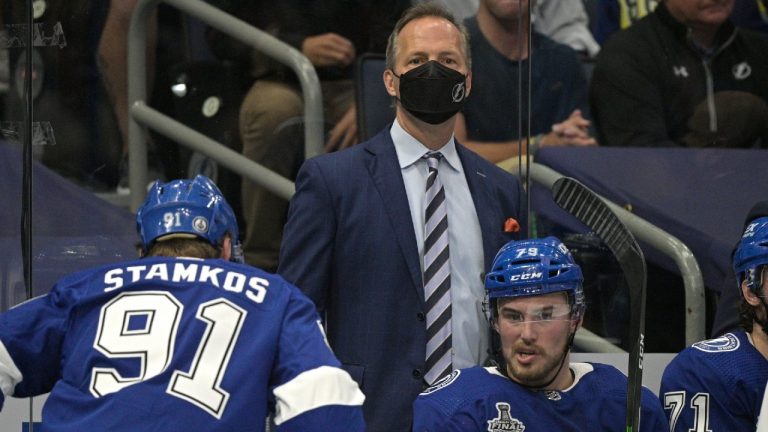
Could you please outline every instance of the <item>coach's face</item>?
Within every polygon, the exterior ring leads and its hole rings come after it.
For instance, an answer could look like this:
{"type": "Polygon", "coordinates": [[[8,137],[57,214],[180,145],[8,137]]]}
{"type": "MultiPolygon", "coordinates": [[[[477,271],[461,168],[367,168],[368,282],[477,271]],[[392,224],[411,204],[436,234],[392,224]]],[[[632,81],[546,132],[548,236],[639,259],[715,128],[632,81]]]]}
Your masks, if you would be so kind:
{"type": "Polygon", "coordinates": [[[404,26],[398,36],[398,45],[396,50],[394,71],[388,70],[384,71],[384,80],[385,86],[390,96],[399,97],[399,76],[431,60],[436,61],[447,67],[467,76],[466,83],[466,90],[468,95],[471,87],[471,74],[459,30],[448,21],[437,17],[429,16],[413,20],[404,26]]]}
{"type": "Polygon", "coordinates": [[[730,15],[734,4],[734,0],[666,0],[666,7],[675,18],[689,27],[698,28],[718,27],[726,21],[730,15]]]}

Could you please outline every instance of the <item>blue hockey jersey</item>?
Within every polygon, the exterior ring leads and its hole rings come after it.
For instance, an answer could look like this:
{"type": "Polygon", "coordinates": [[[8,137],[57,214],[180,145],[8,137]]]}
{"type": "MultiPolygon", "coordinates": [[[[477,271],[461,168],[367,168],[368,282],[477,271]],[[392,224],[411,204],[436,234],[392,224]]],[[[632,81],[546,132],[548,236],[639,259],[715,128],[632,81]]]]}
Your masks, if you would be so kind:
{"type": "Polygon", "coordinates": [[[726,334],[717,338],[696,343],[679,353],[665,369],[661,382],[660,397],[666,411],[672,431],[709,431],[714,432],[755,431],[768,378],[768,362],[762,354],[756,350],[746,332],[741,331],[726,334]]]}
{"type": "MultiPolygon", "coordinates": [[[[571,387],[562,391],[533,391],[517,384],[501,374],[497,368],[484,368],[478,367],[454,371],[418,396],[414,404],[414,432],[497,432],[550,431],[567,432],[600,431],[613,432],[625,430],[627,377],[617,369],[608,365],[588,363],[570,363],[575,379],[571,387]]],[[[650,390],[642,388],[640,431],[646,432],[667,431],[667,424],[661,405],[650,390]]]]}
{"type": "Polygon", "coordinates": [[[279,431],[364,431],[361,405],[364,398],[357,385],[342,368],[327,344],[313,303],[294,287],[279,277],[248,266],[225,261],[182,258],[148,258],[78,273],[61,279],[47,295],[28,301],[0,315],[0,395],[23,397],[51,392],[43,409],[43,431],[164,431],[264,431],[266,414],[272,410],[279,431]]]}

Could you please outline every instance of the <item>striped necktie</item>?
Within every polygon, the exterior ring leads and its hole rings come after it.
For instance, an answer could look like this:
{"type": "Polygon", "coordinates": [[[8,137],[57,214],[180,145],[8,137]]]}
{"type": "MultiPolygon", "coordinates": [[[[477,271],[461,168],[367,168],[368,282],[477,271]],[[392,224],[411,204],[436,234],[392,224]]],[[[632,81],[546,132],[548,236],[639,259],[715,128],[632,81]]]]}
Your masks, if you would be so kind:
{"type": "Polygon", "coordinates": [[[425,381],[430,385],[443,376],[451,372],[452,362],[450,272],[447,207],[445,200],[445,191],[438,175],[438,164],[443,155],[438,152],[429,152],[423,156],[429,167],[426,189],[425,228],[423,279],[427,312],[427,336],[425,381]]]}

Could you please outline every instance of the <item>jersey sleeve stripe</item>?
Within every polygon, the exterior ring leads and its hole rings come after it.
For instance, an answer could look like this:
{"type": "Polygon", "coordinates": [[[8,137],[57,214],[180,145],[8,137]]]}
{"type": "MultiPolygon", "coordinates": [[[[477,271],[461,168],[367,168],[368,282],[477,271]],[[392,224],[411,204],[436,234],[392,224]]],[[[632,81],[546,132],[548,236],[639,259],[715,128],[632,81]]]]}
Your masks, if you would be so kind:
{"type": "Polygon", "coordinates": [[[17,384],[22,381],[23,376],[8,352],[4,344],[0,340],[0,389],[4,396],[11,396],[14,394],[14,390],[17,384]]]}
{"type": "Polygon", "coordinates": [[[325,406],[336,405],[362,405],[365,397],[354,380],[349,375],[346,371],[335,367],[327,366],[323,366],[303,372],[290,381],[273,389],[276,400],[276,413],[274,421],[278,425],[311,410],[325,406]]]}

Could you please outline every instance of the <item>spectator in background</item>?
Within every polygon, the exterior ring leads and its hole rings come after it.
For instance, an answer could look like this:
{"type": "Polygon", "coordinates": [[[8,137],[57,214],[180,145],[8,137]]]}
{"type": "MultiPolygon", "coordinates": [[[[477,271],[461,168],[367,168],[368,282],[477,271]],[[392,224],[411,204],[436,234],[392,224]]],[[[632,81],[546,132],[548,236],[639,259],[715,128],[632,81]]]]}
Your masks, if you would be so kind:
{"type": "Polygon", "coordinates": [[[768,374],[768,299],[768,217],[758,217],[750,220],[733,255],[733,268],[738,286],[732,291],[737,291],[740,297],[739,322],[742,328],[722,335],[717,338],[696,343],[684,350],[673,359],[664,371],[660,389],[660,398],[667,411],[671,432],[686,432],[696,430],[727,431],[753,431],[759,419],[768,414],[761,411],[768,374]]]}
{"type": "Polygon", "coordinates": [[[707,1],[699,0],[666,0],[659,4],[653,13],[610,39],[603,47],[597,59],[592,80],[590,98],[593,116],[601,144],[614,146],[761,147],[768,145],[768,72],[768,39],[763,35],[737,28],[728,20],[734,0],[707,1]]]}
{"type": "MultiPolygon", "coordinates": [[[[102,80],[111,100],[121,138],[120,154],[122,158],[127,160],[128,148],[128,120],[129,122],[127,89],[128,83],[128,66],[127,62],[128,42],[128,32],[133,11],[138,0],[109,0],[109,7],[104,27],[100,36],[97,55],[102,80]]],[[[157,38],[157,26],[156,11],[149,21],[147,28],[147,64],[150,71],[154,70],[157,38]]],[[[126,178],[122,187],[128,187],[126,178]]]]}
{"type": "Polygon", "coordinates": [[[530,130],[537,146],[580,145],[596,145],[589,132],[587,93],[588,85],[578,56],[571,48],[557,43],[537,32],[531,33],[531,46],[532,52],[528,52],[529,23],[528,0],[515,1],[481,0],[477,15],[466,21],[474,63],[473,68],[474,88],[456,122],[456,136],[465,145],[493,163],[519,155],[520,142],[527,134],[527,123],[531,121],[530,130]],[[531,101],[532,106],[528,108],[528,68],[532,68],[530,77],[533,83],[531,101]]]}
{"type": "Polygon", "coordinates": [[[571,47],[584,58],[593,58],[599,51],[600,47],[594,38],[590,28],[589,18],[583,0],[534,0],[532,4],[533,26],[536,31],[547,36],[557,42],[571,47]]]}
{"type": "Polygon", "coordinates": [[[413,0],[414,4],[427,1],[432,1],[440,4],[453,13],[456,19],[460,21],[475,14],[477,10],[479,0],[413,0]]]}
{"type": "MultiPolygon", "coordinates": [[[[120,134],[111,142],[118,143],[119,159],[116,170],[117,179],[116,192],[122,195],[130,193],[128,173],[129,140],[128,74],[127,54],[128,50],[128,32],[137,0],[111,0],[104,3],[109,5],[103,29],[98,37],[97,61],[102,81],[110,100],[117,125],[115,129],[120,134]]],[[[147,20],[146,49],[146,96],[150,106],[166,115],[174,116],[173,99],[170,92],[173,78],[170,72],[173,66],[189,59],[191,48],[186,40],[187,36],[185,29],[184,16],[176,7],[161,3],[156,6],[147,20]]],[[[147,141],[149,178],[178,178],[187,174],[176,142],[150,129],[147,134],[147,141]]]]}
{"type": "Polygon", "coordinates": [[[405,13],[390,36],[383,82],[388,94],[394,98],[396,114],[394,123],[366,142],[346,150],[306,160],[298,174],[281,251],[279,271],[301,287],[313,299],[326,323],[330,346],[367,395],[364,410],[369,432],[410,432],[411,406],[417,394],[453,367],[477,366],[487,360],[491,337],[481,308],[484,292],[480,275],[488,267],[497,250],[525,226],[521,185],[515,177],[463,147],[453,139],[455,117],[473,83],[466,33],[448,11],[432,3],[420,3],[405,13]]]}
{"type": "MultiPolygon", "coordinates": [[[[387,38],[397,19],[410,4],[410,0],[381,1],[357,0],[281,0],[277,2],[229,2],[225,0],[218,2],[223,9],[272,34],[302,52],[316,68],[321,84],[325,120],[329,127],[326,150],[331,151],[345,148],[357,142],[357,130],[353,75],[355,59],[365,53],[384,53],[387,38]]],[[[242,49],[225,57],[251,60],[246,64],[255,80],[241,105],[239,125],[244,155],[285,177],[294,178],[304,156],[303,128],[298,120],[304,113],[302,94],[297,78],[290,69],[260,53],[242,49]]],[[[247,263],[273,271],[278,267],[278,257],[288,205],[286,200],[244,178],[241,191],[243,215],[246,223],[244,250],[247,263]]]]}
{"type": "MultiPolygon", "coordinates": [[[[539,32],[562,44],[567,45],[586,57],[594,57],[599,50],[599,46],[592,35],[590,28],[590,24],[586,9],[582,0],[536,0],[531,2],[534,28],[539,32]]],[[[474,16],[477,12],[480,0],[435,0],[445,6],[460,20],[474,16]]],[[[528,0],[512,0],[522,2],[523,8],[528,0]]],[[[415,0],[414,3],[422,1],[427,0],[415,0]]]]}
{"type": "Polygon", "coordinates": [[[596,40],[600,45],[604,44],[610,35],[616,32],[627,28],[653,11],[659,2],[659,0],[636,0],[630,3],[625,1],[615,0],[596,0],[595,11],[595,22],[592,23],[592,31],[596,40]]]}
{"type": "MultiPolygon", "coordinates": [[[[597,0],[595,7],[595,21],[592,25],[592,29],[595,39],[602,45],[611,34],[627,28],[653,11],[660,1],[656,0],[636,0],[632,3],[616,0],[597,0]]],[[[735,0],[734,6],[731,16],[732,22],[739,27],[762,31],[768,31],[768,13],[765,0],[735,0]]]]}

